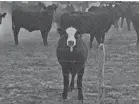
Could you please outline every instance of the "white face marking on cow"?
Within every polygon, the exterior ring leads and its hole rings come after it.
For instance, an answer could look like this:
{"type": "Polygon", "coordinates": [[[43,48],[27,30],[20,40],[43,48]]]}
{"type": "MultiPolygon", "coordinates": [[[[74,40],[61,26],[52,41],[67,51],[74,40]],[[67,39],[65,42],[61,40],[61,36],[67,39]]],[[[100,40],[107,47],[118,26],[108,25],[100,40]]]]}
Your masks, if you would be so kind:
{"type": "Polygon", "coordinates": [[[75,34],[77,31],[75,28],[71,27],[67,28],[66,31],[67,35],[68,33],[67,44],[70,48],[71,53],[73,50],[73,48],[76,44],[75,34]]]}

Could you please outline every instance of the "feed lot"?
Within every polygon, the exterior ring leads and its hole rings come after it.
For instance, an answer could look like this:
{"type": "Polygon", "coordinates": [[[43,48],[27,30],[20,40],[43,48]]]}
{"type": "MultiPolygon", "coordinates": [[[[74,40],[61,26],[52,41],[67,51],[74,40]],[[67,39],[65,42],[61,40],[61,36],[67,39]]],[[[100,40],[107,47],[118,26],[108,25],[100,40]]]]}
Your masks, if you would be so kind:
{"type": "MultiPolygon", "coordinates": [[[[61,95],[63,88],[63,78],[61,70],[61,66],[58,63],[56,56],[56,52],[55,52],[59,35],[55,30],[54,25],[49,34],[48,39],[48,46],[44,47],[42,43],[41,35],[39,31],[35,31],[30,33],[23,29],[20,30],[19,37],[19,46],[15,46],[14,43],[13,36],[11,28],[11,21],[9,16],[7,15],[5,19],[3,19],[3,23],[0,27],[0,88],[0,103],[3,104],[62,104],[61,95]]],[[[106,54],[104,74],[104,79],[107,91],[106,96],[107,94],[106,104],[110,104],[110,102],[114,102],[116,98],[120,104],[138,104],[139,92],[139,60],[139,54],[135,46],[136,40],[136,35],[133,29],[129,33],[126,28],[119,31],[112,27],[106,36],[105,43],[106,54]],[[110,88],[113,87],[113,89],[110,88]]],[[[83,79],[83,91],[85,102],[85,104],[90,104],[95,103],[97,90],[97,78],[98,64],[93,59],[93,54],[95,47],[96,42],[94,40],[93,45],[94,47],[91,49],[89,49],[89,54],[83,79]]],[[[68,100],[65,104],[77,104],[77,90],[73,91],[74,92],[69,92],[68,96],[68,100]]],[[[88,47],[89,45],[89,34],[84,34],[83,38],[88,47]]]]}

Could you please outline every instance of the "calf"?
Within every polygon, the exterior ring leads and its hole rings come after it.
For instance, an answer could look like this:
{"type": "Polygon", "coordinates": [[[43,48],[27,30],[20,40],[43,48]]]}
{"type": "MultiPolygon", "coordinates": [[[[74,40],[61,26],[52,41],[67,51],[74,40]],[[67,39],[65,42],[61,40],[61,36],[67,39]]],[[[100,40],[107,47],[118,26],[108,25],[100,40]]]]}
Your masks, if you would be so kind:
{"type": "Polygon", "coordinates": [[[41,32],[41,33],[43,40],[44,45],[47,45],[47,39],[48,33],[50,30],[51,29],[53,16],[54,10],[56,10],[57,6],[55,4],[49,5],[51,6],[45,7],[46,6],[42,3],[38,4],[43,7],[41,8],[46,10],[44,10],[36,9],[34,9],[34,6],[32,10],[29,6],[29,8],[25,8],[21,6],[17,5],[13,7],[12,14],[12,27],[14,34],[14,36],[15,44],[18,45],[18,34],[20,30],[20,28],[24,28],[30,32],[37,30],[40,30],[41,32]]]}
{"type": "Polygon", "coordinates": [[[2,22],[2,18],[6,18],[5,17],[7,13],[3,13],[1,14],[0,12],[0,25],[2,22]]]}
{"type": "Polygon", "coordinates": [[[76,73],[78,76],[77,80],[78,94],[78,99],[83,102],[82,85],[82,79],[84,72],[85,67],[85,63],[87,59],[88,53],[88,49],[86,45],[81,38],[81,34],[77,34],[77,29],[73,28],[74,27],[70,27],[65,30],[59,28],[58,30],[57,28],[59,35],[60,33],[60,38],[58,42],[57,51],[56,49],[57,57],[58,61],[62,67],[63,79],[64,88],[63,91],[63,99],[67,99],[67,95],[69,88],[69,74],[73,75],[72,76],[70,86],[70,87],[71,92],[74,88],[74,80],[76,73]]]}
{"type": "Polygon", "coordinates": [[[61,17],[61,23],[60,27],[64,30],[72,26],[73,27],[77,30],[77,34],[89,33],[90,35],[90,48],[92,47],[92,43],[94,38],[95,37],[98,43],[98,48],[99,66],[99,76],[98,74],[99,82],[99,90],[100,88],[99,97],[99,104],[103,101],[104,95],[103,89],[101,89],[104,85],[103,77],[104,73],[104,69],[105,53],[104,42],[105,34],[110,28],[113,23],[114,25],[117,18],[117,17],[114,11],[113,13],[113,8],[106,8],[108,7],[100,9],[98,10],[97,8],[97,12],[80,12],[64,13],[61,17]]]}

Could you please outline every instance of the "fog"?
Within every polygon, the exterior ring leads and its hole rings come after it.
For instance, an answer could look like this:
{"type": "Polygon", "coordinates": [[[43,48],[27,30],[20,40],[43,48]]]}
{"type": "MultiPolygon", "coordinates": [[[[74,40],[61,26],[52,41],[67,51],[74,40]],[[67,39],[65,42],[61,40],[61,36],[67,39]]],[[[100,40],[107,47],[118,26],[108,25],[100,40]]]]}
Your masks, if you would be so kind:
{"type": "MultiPolygon", "coordinates": [[[[14,38],[12,29],[12,25],[11,16],[8,12],[5,18],[3,18],[2,23],[0,26],[0,41],[14,41],[13,37],[14,38]]],[[[29,32],[26,30],[22,28],[21,30],[20,28],[19,37],[19,41],[29,40],[33,38],[35,38],[40,39],[41,37],[40,31],[29,32]]],[[[115,34],[117,34],[117,32],[122,32],[122,33],[128,30],[122,29],[116,30],[112,25],[112,27],[109,31],[107,36],[110,38],[115,34]]],[[[52,26],[52,27],[51,31],[55,31],[56,30],[56,26],[52,26]]],[[[97,2],[92,4],[89,6],[94,5],[98,6],[100,4],[97,2]]],[[[127,28],[125,21],[123,27],[126,28],[127,28]]],[[[48,5],[48,2],[47,3],[48,5]]],[[[120,24],[120,21],[119,22],[120,24]]]]}
{"type": "MultiPolygon", "coordinates": [[[[0,41],[14,41],[14,37],[12,28],[12,24],[11,15],[7,13],[7,16],[6,14],[5,18],[2,19],[2,24],[0,26],[0,41]]],[[[18,37],[19,35],[19,41],[32,39],[33,38],[40,38],[41,36],[40,31],[37,31],[29,32],[26,30],[22,28],[21,28],[18,37]]]]}
{"type": "Polygon", "coordinates": [[[7,39],[11,37],[12,37],[12,28],[11,15],[10,16],[7,12],[7,16],[6,14],[5,18],[2,19],[2,24],[0,26],[0,40],[5,40],[5,37],[7,39]]]}

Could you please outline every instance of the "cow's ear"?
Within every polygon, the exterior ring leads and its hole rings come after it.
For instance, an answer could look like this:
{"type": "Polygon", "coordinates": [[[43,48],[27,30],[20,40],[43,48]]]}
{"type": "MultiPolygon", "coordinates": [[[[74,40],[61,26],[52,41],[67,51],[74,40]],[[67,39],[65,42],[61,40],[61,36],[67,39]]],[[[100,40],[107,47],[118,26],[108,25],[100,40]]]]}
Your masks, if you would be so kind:
{"type": "Polygon", "coordinates": [[[63,36],[67,34],[66,31],[60,28],[57,29],[57,30],[60,36],[63,36]]]}
{"type": "Polygon", "coordinates": [[[4,13],[0,16],[4,18],[5,17],[7,13],[4,13]]]}

